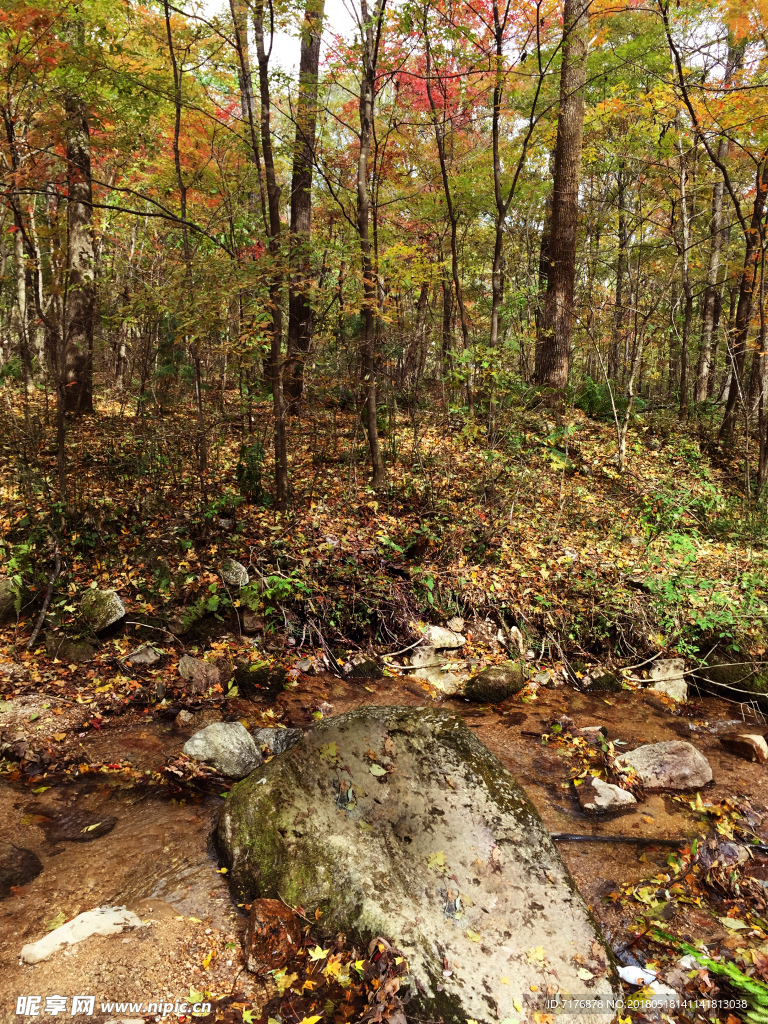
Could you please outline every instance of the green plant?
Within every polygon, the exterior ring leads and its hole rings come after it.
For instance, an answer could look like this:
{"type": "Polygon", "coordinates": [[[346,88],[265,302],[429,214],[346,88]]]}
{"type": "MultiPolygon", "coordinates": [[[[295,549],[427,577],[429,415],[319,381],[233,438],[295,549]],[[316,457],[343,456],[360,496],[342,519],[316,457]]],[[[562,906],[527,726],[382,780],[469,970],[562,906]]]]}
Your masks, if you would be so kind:
{"type": "Polygon", "coordinates": [[[263,607],[266,614],[274,614],[278,609],[280,605],[295,603],[309,598],[312,592],[310,586],[302,579],[297,570],[293,570],[289,575],[274,574],[246,585],[240,592],[240,599],[242,604],[254,611],[258,610],[263,607]]]}
{"type": "Polygon", "coordinates": [[[268,497],[265,493],[262,482],[265,457],[265,449],[259,441],[249,444],[241,445],[235,472],[236,477],[241,494],[249,503],[267,505],[268,497]]]}

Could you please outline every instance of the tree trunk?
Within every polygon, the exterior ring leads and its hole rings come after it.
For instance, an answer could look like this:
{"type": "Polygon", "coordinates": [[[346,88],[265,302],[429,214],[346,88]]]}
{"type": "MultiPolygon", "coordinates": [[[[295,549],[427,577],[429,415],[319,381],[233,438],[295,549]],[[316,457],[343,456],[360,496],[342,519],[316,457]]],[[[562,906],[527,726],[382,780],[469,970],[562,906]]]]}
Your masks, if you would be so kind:
{"type": "Polygon", "coordinates": [[[423,27],[424,33],[426,68],[426,87],[433,125],[443,188],[450,227],[451,269],[453,285],[458,308],[464,349],[469,348],[468,327],[459,271],[458,250],[458,214],[454,206],[449,178],[446,148],[446,111],[444,102],[442,121],[438,115],[438,111],[434,96],[432,77],[432,61],[428,22],[428,13],[425,7],[423,27]]]}
{"type": "Polygon", "coordinates": [[[93,412],[93,339],[95,292],[94,253],[92,230],[92,189],[89,128],[86,106],[79,98],[69,94],[65,97],[67,154],[68,216],[68,236],[65,347],[64,410],[67,414],[76,415],[93,412]]]}
{"type": "Polygon", "coordinates": [[[368,184],[368,167],[372,137],[375,97],[375,76],[386,0],[375,0],[373,11],[369,14],[366,0],[360,0],[361,21],[362,65],[359,101],[360,139],[357,178],[357,224],[361,255],[363,282],[363,344],[362,359],[365,391],[366,422],[372,469],[372,486],[377,489],[383,487],[385,480],[384,466],[379,443],[377,417],[377,392],[375,336],[376,285],[371,254],[370,229],[370,198],[368,184]]]}
{"type": "MultiPolygon", "coordinates": [[[[712,200],[712,215],[710,223],[711,238],[705,290],[703,299],[702,330],[697,371],[697,379],[695,397],[697,403],[705,401],[710,391],[709,381],[712,368],[712,344],[715,331],[715,314],[718,292],[718,281],[723,240],[722,207],[724,184],[722,177],[719,173],[713,187],[712,200]]],[[[718,149],[718,159],[722,162],[726,159],[728,151],[728,141],[724,136],[720,141],[718,149]]]]}
{"type": "Polygon", "coordinates": [[[292,173],[290,218],[291,250],[290,256],[292,273],[289,292],[288,327],[288,353],[284,387],[290,413],[296,413],[303,389],[304,368],[313,333],[313,311],[309,296],[310,276],[310,260],[309,251],[312,199],[312,183],[316,130],[316,112],[318,89],[318,76],[324,6],[324,0],[307,0],[302,31],[294,156],[292,173]]]}
{"type": "Polygon", "coordinates": [[[263,0],[258,0],[253,9],[253,23],[256,40],[259,74],[261,142],[267,187],[269,249],[273,259],[273,267],[270,284],[270,308],[272,322],[270,356],[270,374],[273,397],[276,507],[281,511],[286,511],[288,496],[288,479],[285,416],[282,382],[282,320],[281,297],[282,276],[280,269],[280,188],[277,183],[271,135],[271,102],[268,69],[269,58],[264,46],[263,0]]]}
{"type": "MultiPolygon", "coordinates": [[[[248,130],[248,136],[250,144],[248,152],[249,159],[254,163],[257,174],[261,212],[265,229],[269,234],[267,226],[268,219],[257,127],[252,73],[248,48],[247,7],[243,0],[230,0],[230,8],[233,20],[235,46],[238,58],[238,76],[241,100],[241,113],[248,130]]],[[[252,196],[252,205],[256,202],[252,196]]]]}
{"type": "Polygon", "coordinates": [[[761,223],[765,207],[768,188],[768,159],[757,172],[756,191],[750,226],[746,233],[744,264],[740,279],[734,331],[729,354],[731,363],[732,375],[724,417],[720,432],[721,439],[728,445],[732,442],[738,403],[746,399],[743,393],[743,374],[746,355],[756,269],[761,250],[761,223]]]}
{"type": "MultiPolygon", "coordinates": [[[[550,253],[553,194],[551,190],[545,199],[544,218],[541,236],[538,269],[538,295],[536,311],[536,333],[537,345],[543,341],[544,319],[544,308],[551,266],[550,253]]],[[[554,178],[554,152],[551,152],[549,162],[549,176],[554,178]]]]}
{"type": "Polygon", "coordinates": [[[690,278],[691,215],[690,211],[688,182],[689,172],[682,146],[682,141],[678,133],[678,151],[680,170],[680,196],[681,234],[679,245],[682,267],[681,271],[682,287],[685,301],[684,306],[684,319],[680,350],[680,378],[679,417],[687,420],[689,411],[688,398],[688,372],[690,339],[693,311],[693,291],[690,278]]]}
{"type": "Polygon", "coordinates": [[[626,196],[624,169],[622,164],[618,172],[618,191],[617,195],[618,217],[618,252],[616,270],[616,278],[615,301],[612,336],[608,354],[608,375],[610,379],[616,381],[619,377],[620,347],[625,317],[624,302],[624,280],[627,274],[627,241],[626,196]]]}
{"type": "Polygon", "coordinates": [[[569,368],[575,277],[576,236],[578,215],[578,191],[580,182],[587,52],[588,4],[583,0],[564,0],[563,17],[563,48],[560,87],[560,99],[555,158],[550,256],[551,265],[544,311],[542,337],[537,347],[535,377],[538,383],[562,389],[567,385],[569,368]]]}

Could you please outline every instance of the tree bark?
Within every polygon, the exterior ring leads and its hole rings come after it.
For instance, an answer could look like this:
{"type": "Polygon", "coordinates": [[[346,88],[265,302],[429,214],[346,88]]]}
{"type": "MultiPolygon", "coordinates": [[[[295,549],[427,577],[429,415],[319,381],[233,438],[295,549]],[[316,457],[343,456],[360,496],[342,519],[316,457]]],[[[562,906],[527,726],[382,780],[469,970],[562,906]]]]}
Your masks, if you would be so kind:
{"type": "Polygon", "coordinates": [[[230,8],[233,20],[235,46],[238,58],[238,76],[241,100],[241,111],[243,119],[247,126],[250,144],[248,155],[256,167],[260,204],[263,222],[266,230],[268,219],[260,150],[256,120],[253,79],[248,48],[247,7],[243,0],[230,0],[230,8]]]}
{"type": "MultiPolygon", "coordinates": [[[[282,318],[281,297],[282,275],[280,271],[280,188],[277,183],[271,134],[271,102],[268,72],[269,56],[264,46],[264,13],[263,0],[258,0],[253,9],[253,22],[257,48],[257,56],[259,69],[260,121],[261,142],[267,187],[269,249],[273,262],[270,290],[270,309],[272,321],[270,355],[270,374],[273,397],[276,507],[281,511],[286,511],[288,496],[287,445],[286,441],[285,408],[282,383],[283,379],[281,360],[282,352],[282,318]]],[[[270,5],[270,17],[272,21],[272,11],[270,5]]]]}
{"type": "Polygon", "coordinates": [[[92,187],[89,126],[86,106],[80,98],[68,93],[65,98],[68,202],[67,211],[68,234],[65,347],[64,387],[64,412],[74,416],[93,412],[93,338],[95,294],[94,251],[92,231],[92,187]]]}
{"type": "Polygon", "coordinates": [[[563,17],[563,49],[553,191],[552,224],[550,246],[550,267],[543,321],[542,338],[537,346],[535,376],[536,382],[560,389],[567,385],[569,369],[575,277],[576,236],[578,215],[578,191],[580,183],[587,51],[588,3],[583,0],[564,0],[563,17]]]}
{"type": "Polygon", "coordinates": [[[746,355],[756,269],[761,252],[761,222],[765,208],[768,189],[768,158],[758,170],[755,197],[750,225],[745,234],[745,252],[743,268],[740,278],[737,308],[732,340],[729,352],[732,374],[724,418],[720,431],[720,437],[727,445],[732,442],[739,400],[746,398],[743,394],[743,374],[746,355]]]}
{"type": "Polygon", "coordinates": [[[369,13],[366,0],[360,0],[362,59],[359,102],[360,137],[357,178],[357,224],[361,255],[363,282],[363,346],[362,359],[365,391],[366,422],[372,469],[372,486],[377,489],[383,487],[385,480],[384,466],[379,442],[377,418],[377,394],[375,332],[376,286],[370,240],[370,198],[368,184],[368,168],[373,129],[375,98],[375,80],[383,18],[386,0],[376,0],[373,10],[369,13]]]}
{"type": "Polygon", "coordinates": [[[623,163],[618,170],[618,191],[617,196],[618,218],[618,251],[616,269],[616,277],[615,300],[612,335],[608,355],[608,375],[611,380],[618,381],[619,375],[621,342],[625,318],[624,301],[624,280],[627,274],[627,249],[626,188],[623,163]]]}
{"type": "Polygon", "coordinates": [[[291,270],[288,316],[288,354],[285,375],[285,391],[288,413],[296,413],[303,390],[304,368],[313,333],[313,311],[309,296],[310,278],[310,261],[309,250],[312,203],[312,184],[315,150],[319,63],[324,9],[324,0],[308,0],[302,29],[294,156],[292,173],[290,218],[291,270]]]}
{"type": "MultiPolygon", "coordinates": [[[[710,391],[709,381],[712,368],[712,344],[715,331],[715,315],[718,292],[718,281],[723,240],[722,205],[724,186],[722,177],[719,173],[712,190],[712,214],[710,224],[711,239],[705,290],[703,300],[702,329],[699,353],[695,399],[697,403],[705,401],[710,391]]],[[[726,159],[728,152],[728,141],[724,136],[720,141],[718,149],[718,159],[722,162],[726,159]]]]}

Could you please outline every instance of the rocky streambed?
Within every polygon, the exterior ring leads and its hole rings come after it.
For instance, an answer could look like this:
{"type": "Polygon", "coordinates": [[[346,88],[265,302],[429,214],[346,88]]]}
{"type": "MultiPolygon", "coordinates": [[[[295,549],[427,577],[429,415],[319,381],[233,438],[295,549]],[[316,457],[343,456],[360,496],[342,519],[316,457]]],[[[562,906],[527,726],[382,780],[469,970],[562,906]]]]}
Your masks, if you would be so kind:
{"type": "MultiPolygon", "coordinates": [[[[0,973],[5,981],[0,1020],[16,1020],[17,997],[94,994],[95,1011],[81,1019],[99,1019],[100,1003],[151,1003],[207,992],[213,1005],[221,998],[252,1006],[265,999],[264,981],[243,971],[243,939],[247,922],[244,897],[228,886],[227,866],[213,838],[228,788],[184,789],[139,783],[137,774],[151,780],[200,727],[216,719],[238,720],[249,730],[268,725],[320,730],[337,716],[365,706],[425,708],[424,720],[438,713],[462,724],[492,755],[499,772],[510,772],[542,823],[539,847],[553,849],[545,832],[583,838],[557,841],[559,856],[570,872],[586,911],[600,926],[595,939],[617,949],[626,943],[639,907],[613,897],[663,869],[673,845],[714,831],[695,807],[695,793],[683,790],[689,802],[677,800],[673,791],[646,792],[636,804],[608,817],[588,813],[571,778],[597,740],[592,727],[621,754],[649,744],[676,741],[691,743],[711,767],[712,778],[698,790],[701,803],[719,806],[744,800],[752,807],[754,836],[765,839],[766,768],[721,743],[723,735],[734,731],[763,733],[761,722],[743,722],[734,705],[711,697],[681,707],[648,690],[589,695],[572,689],[542,690],[527,704],[514,697],[488,708],[438,694],[417,679],[340,680],[330,676],[303,676],[273,702],[236,699],[174,721],[160,710],[113,721],[72,739],[82,752],[84,770],[62,777],[0,782],[0,829],[15,850],[0,907],[0,973]],[[125,905],[147,924],[124,934],[91,938],[33,966],[19,962],[21,947],[81,912],[106,905],[125,905]],[[109,771],[90,770],[89,765],[116,765],[109,771]]],[[[450,859],[446,837],[427,831],[411,838],[445,897],[440,914],[472,950],[467,931],[483,936],[471,914],[484,915],[482,907],[457,920],[457,901],[468,883],[450,859]],[[429,868],[429,856],[443,854],[448,872],[438,860],[429,868]]],[[[742,938],[706,907],[695,901],[672,902],[663,920],[678,935],[736,946],[742,938]]],[[[382,785],[370,768],[377,763],[388,777],[384,736],[379,746],[356,751],[371,780],[360,803],[373,799],[382,785]]],[[[504,876],[493,868],[493,849],[508,863],[515,861],[496,836],[484,837],[488,849],[477,851],[491,882],[504,876]]],[[[591,942],[585,942],[583,970],[611,986],[609,954],[594,958],[591,942]]],[[[486,826],[471,805],[465,808],[468,837],[486,826]]],[[[760,886],[767,869],[756,855],[751,874],[760,886]]],[[[147,1015],[103,1010],[101,1020],[147,1015]]],[[[343,775],[343,766],[322,762],[326,776],[343,775]]],[[[499,1003],[500,972],[496,991],[476,994],[499,1003]]],[[[453,799],[454,789],[446,782],[440,798],[453,799]]],[[[485,1001],[489,1020],[502,1019],[485,1001]]]]}

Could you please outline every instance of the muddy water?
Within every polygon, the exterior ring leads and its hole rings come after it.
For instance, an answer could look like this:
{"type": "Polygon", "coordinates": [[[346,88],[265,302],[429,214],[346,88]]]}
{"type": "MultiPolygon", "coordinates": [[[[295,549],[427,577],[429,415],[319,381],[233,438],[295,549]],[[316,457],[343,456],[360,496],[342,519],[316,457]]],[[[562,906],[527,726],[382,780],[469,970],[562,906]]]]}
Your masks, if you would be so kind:
{"type": "MultiPolygon", "coordinates": [[[[643,837],[644,845],[561,843],[559,848],[577,883],[605,927],[617,934],[628,922],[601,898],[618,884],[644,879],[665,861],[670,849],[652,846],[653,838],[682,838],[702,833],[693,813],[664,795],[652,795],[633,813],[598,822],[583,815],[568,783],[569,763],[560,751],[542,746],[541,737],[551,719],[567,713],[576,726],[605,725],[610,739],[624,741],[626,751],[646,742],[687,738],[707,756],[716,778],[703,797],[709,802],[743,794],[759,809],[768,798],[767,767],[748,763],[727,752],[718,742],[718,734],[734,727],[734,705],[713,699],[700,700],[691,718],[676,715],[655,697],[641,692],[593,697],[570,690],[543,691],[530,705],[513,700],[501,707],[480,709],[466,702],[435,697],[417,683],[391,679],[351,684],[328,677],[307,678],[295,689],[281,693],[274,710],[283,725],[309,726],[319,712],[328,717],[365,704],[440,705],[454,710],[524,786],[550,831],[618,837],[643,837]]],[[[222,800],[218,795],[172,802],[160,788],[140,791],[109,775],[98,781],[86,773],[36,794],[21,784],[0,783],[0,835],[38,854],[44,872],[0,904],[0,965],[14,963],[22,944],[44,934],[47,923],[60,914],[67,918],[97,905],[117,904],[147,912],[154,903],[165,913],[196,917],[216,928],[231,928],[237,913],[217,864],[211,839],[222,800]],[[90,833],[96,836],[91,842],[73,841],[70,837],[90,833]]],[[[84,758],[105,763],[127,762],[140,771],[156,771],[169,755],[177,754],[186,736],[177,734],[160,718],[127,726],[117,724],[80,738],[84,758]]],[[[231,717],[258,720],[265,706],[241,700],[232,703],[231,717]]],[[[688,908],[684,924],[694,934],[714,925],[695,908],[688,908]]]]}

